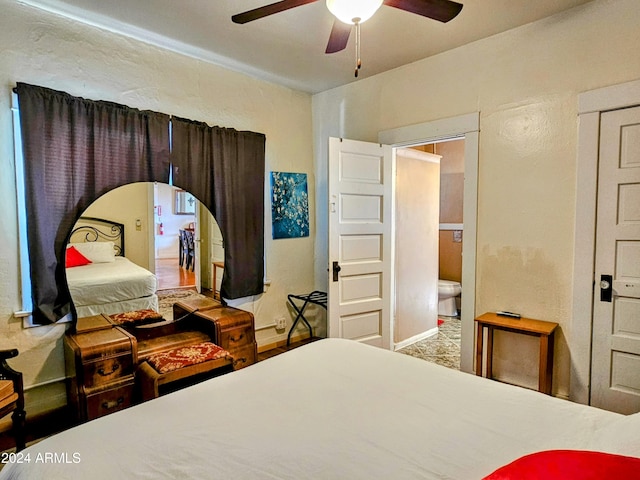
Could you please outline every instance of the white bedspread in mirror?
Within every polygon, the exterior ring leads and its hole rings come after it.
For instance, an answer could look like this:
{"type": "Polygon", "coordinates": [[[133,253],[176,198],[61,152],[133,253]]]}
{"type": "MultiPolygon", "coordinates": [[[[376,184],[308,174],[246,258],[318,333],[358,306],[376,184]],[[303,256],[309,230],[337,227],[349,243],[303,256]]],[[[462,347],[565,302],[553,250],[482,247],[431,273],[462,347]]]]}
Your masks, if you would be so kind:
{"type": "Polygon", "coordinates": [[[116,257],[114,262],[95,263],[66,269],[67,279],[71,296],[79,317],[103,313],[107,314],[147,308],[158,310],[158,300],[156,295],[157,279],[153,273],[123,257],[116,257]]]}

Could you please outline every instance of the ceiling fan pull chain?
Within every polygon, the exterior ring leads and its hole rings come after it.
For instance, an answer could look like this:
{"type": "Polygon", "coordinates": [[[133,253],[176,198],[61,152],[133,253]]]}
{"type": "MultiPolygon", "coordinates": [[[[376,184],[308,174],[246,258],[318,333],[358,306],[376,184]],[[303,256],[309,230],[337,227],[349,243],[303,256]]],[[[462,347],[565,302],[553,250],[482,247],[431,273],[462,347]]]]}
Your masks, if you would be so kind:
{"type": "Polygon", "coordinates": [[[360,46],[360,22],[356,20],[355,24],[356,28],[356,61],[355,76],[357,79],[358,75],[358,72],[361,67],[360,46]]]}

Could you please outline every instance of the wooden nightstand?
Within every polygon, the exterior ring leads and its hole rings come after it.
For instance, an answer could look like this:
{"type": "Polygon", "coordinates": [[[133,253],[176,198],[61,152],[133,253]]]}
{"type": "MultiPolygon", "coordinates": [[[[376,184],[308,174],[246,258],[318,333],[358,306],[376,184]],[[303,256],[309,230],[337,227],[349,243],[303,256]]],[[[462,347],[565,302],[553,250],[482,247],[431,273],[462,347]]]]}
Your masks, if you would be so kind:
{"type": "Polygon", "coordinates": [[[500,330],[523,334],[536,336],[540,337],[539,362],[539,378],[538,391],[550,395],[552,390],[554,339],[554,332],[559,323],[525,318],[513,318],[500,316],[495,313],[485,313],[475,319],[477,326],[476,357],[476,375],[482,376],[483,364],[483,333],[485,326],[488,330],[486,354],[486,378],[492,378],[493,336],[494,330],[500,330]]]}

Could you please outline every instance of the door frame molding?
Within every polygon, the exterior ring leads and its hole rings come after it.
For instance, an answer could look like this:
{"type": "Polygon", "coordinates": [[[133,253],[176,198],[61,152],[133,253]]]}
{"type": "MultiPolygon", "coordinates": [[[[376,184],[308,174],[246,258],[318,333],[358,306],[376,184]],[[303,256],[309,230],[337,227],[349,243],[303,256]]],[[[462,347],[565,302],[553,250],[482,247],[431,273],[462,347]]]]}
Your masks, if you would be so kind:
{"type": "Polygon", "coordinates": [[[576,183],[576,203],[574,239],[573,289],[572,311],[568,341],[571,358],[570,384],[569,399],[579,403],[590,404],[593,309],[593,296],[594,268],[596,248],[596,219],[600,117],[603,112],[640,105],[640,80],[601,88],[578,94],[578,133],[576,183]]]}
{"type": "Polygon", "coordinates": [[[474,373],[474,325],[476,296],[477,215],[480,115],[479,111],[467,114],[378,132],[379,143],[391,145],[394,149],[404,147],[463,137],[465,141],[465,155],[464,194],[463,207],[464,229],[462,283],[466,292],[473,292],[473,294],[462,295],[461,332],[461,371],[474,373]]]}

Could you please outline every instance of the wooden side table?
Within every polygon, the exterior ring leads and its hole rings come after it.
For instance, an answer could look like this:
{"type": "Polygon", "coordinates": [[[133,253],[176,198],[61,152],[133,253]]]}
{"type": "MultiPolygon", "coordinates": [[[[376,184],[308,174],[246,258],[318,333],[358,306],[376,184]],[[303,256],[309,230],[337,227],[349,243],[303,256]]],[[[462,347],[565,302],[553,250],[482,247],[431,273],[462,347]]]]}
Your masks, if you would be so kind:
{"type": "Polygon", "coordinates": [[[214,262],[216,261],[212,262],[212,290],[214,298],[215,299],[220,300],[220,290],[217,290],[216,286],[217,280],[217,269],[219,268],[223,270],[224,270],[224,262],[214,262]]]}
{"type": "Polygon", "coordinates": [[[486,378],[492,378],[493,334],[494,330],[500,330],[540,337],[539,360],[539,376],[538,391],[550,395],[552,390],[554,339],[554,332],[559,323],[525,318],[519,319],[497,315],[496,313],[486,313],[474,319],[477,323],[476,362],[476,375],[482,376],[483,364],[483,334],[485,326],[488,331],[486,353],[486,378]]]}

